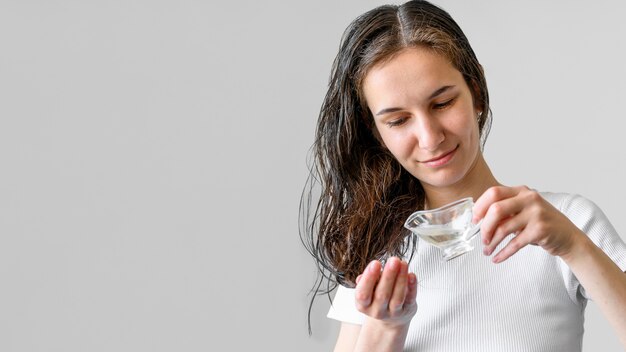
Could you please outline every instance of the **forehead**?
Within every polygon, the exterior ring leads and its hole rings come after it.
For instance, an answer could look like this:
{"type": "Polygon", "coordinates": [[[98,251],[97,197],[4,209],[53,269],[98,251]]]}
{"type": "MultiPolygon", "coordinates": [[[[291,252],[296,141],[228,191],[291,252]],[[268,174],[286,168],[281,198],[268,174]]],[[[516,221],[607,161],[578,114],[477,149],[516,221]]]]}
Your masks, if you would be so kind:
{"type": "Polygon", "coordinates": [[[445,85],[459,86],[465,86],[463,76],[450,62],[446,57],[427,48],[408,48],[395,55],[390,59],[374,66],[367,72],[363,82],[363,92],[368,105],[376,104],[380,101],[399,100],[406,98],[415,99],[428,97],[436,90],[445,85]]]}

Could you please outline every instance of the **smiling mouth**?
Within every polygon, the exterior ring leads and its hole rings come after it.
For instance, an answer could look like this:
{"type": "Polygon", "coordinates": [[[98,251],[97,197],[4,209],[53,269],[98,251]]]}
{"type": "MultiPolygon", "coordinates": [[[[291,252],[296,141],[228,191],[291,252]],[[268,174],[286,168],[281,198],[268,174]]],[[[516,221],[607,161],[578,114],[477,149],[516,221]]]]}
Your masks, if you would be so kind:
{"type": "Polygon", "coordinates": [[[436,166],[437,165],[444,164],[453,156],[454,152],[458,149],[458,144],[453,150],[437,157],[427,160],[421,162],[421,163],[428,164],[436,166]]]}

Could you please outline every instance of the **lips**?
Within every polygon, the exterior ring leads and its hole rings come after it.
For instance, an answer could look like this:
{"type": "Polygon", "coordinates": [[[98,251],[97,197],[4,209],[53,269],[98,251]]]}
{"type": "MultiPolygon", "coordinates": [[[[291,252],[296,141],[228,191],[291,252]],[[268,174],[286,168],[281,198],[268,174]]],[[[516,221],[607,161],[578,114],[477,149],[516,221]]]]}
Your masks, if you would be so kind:
{"type": "Polygon", "coordinates": [[[437,157],[427,160],[420,162],[428,166],[434,167],[443,165],[449,162],[455,154],[455,153],[458,148],[458,146],[451,150],[451,151],[437,157]]]}

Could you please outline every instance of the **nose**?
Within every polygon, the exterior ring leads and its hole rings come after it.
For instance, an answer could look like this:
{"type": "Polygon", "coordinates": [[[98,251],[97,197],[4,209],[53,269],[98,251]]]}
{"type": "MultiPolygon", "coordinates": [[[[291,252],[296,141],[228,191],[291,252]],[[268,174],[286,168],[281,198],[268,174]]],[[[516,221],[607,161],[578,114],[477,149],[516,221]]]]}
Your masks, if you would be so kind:
{"type": "Polygon", "coordinates": [[[418,143],[418,146],[422,149],[429,151],[435,151],[439,146],[445,139],[445,135],[441,125],[439,123],[435,118],[428,116],[418,119],[418,123],[416,125],[415,132],[418,143]]]}

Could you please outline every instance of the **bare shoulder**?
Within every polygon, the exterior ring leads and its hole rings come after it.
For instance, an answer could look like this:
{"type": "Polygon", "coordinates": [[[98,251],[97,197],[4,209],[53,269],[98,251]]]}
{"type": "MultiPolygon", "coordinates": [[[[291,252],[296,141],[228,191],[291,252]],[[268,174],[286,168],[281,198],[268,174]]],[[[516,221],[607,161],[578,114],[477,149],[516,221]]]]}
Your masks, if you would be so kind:
{"type": "Polygon", "coordinates": [[[361,325],[342,322],[336,344],[334,350],[336,352],[353,351],[355,346],[361,329],[361,325]]]}

